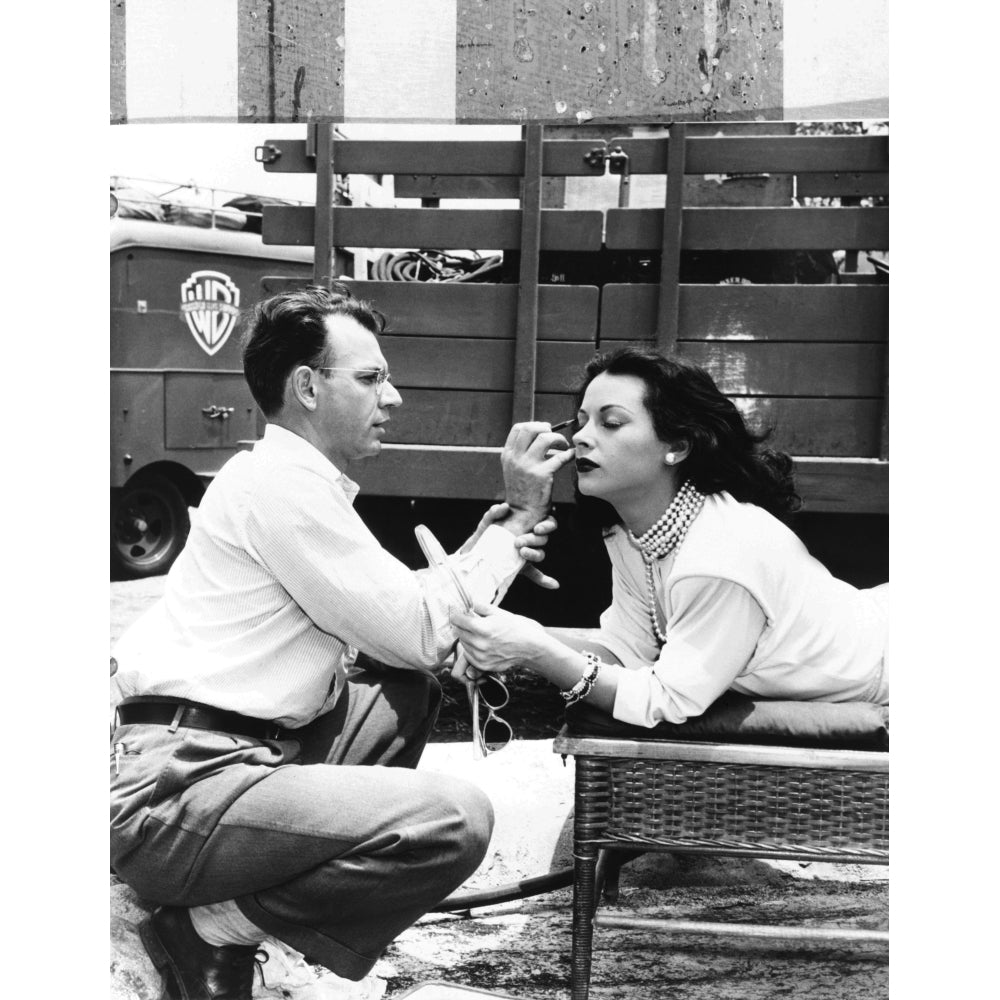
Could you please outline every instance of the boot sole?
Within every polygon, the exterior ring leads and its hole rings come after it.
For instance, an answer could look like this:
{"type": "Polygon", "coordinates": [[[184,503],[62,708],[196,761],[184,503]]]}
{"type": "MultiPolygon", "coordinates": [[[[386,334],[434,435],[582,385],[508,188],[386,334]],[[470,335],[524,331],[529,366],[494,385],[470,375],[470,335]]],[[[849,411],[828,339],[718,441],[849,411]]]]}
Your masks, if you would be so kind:
{"type": "Polygon", "coordinates": [[[162,943],[150,919],[139,926],[139,936],[156,969],[160,972],[164,982],[163,991],[159,1000],[202,1000],[201,997],[192,997],[180,984],[180,979],[176,972],[174,964],[162,943]]]}

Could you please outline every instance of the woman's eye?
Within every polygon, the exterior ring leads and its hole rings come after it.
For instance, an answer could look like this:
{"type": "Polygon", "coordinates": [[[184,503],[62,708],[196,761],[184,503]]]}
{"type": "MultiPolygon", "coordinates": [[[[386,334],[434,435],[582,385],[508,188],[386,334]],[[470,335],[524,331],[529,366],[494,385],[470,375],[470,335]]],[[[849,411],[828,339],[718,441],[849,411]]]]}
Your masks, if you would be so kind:
{"type": "Polygon", "coordinates": [[[602,424],[606,429],[613,430],[619,429],[623,425],[617,422],[611,421],[606,421],[602,424]]]}

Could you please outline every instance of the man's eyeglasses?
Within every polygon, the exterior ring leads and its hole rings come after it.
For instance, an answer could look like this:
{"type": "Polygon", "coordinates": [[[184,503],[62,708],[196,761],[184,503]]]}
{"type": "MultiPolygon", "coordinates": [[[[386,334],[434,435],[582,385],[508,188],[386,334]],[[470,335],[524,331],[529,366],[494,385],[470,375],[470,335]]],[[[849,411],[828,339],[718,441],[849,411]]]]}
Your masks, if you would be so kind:
{"type": "Polygon", "coordinates": [[[389,370],[375,369],[362,369],[342,367],[320,367],[315,370],[323,372],[332,371],[360,373],[364,373],[373,376],[372,380],[377,394],[381,394],[386,382],[391,381],[391,376],[389,370]]]}

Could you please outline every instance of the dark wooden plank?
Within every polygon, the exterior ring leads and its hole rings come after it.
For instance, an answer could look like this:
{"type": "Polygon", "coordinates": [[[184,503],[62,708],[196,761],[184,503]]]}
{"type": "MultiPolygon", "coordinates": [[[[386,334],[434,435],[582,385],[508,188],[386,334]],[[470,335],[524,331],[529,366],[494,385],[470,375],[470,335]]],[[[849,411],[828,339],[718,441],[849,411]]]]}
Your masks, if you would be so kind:
{"type": "MultiPolygon", "coordinates": [[[[336,208],[334,216],[337,245],[349,247],[411,247],[425,249],[518,249],[521,238],[519,210],[365,208],[336,208]]],[[[602,213],[598,211],[542,210],[541,249],[597,251],[601,244],[602,213]]],[[[265,206],[263,213],[263,243],[280,245],[312,245],[314,214],[309,206],[265,206]]]]}
{"type": "MultiPolygon", "coordinates": [[[[713,250],[817,249],[889,249],[888,208],[788,208],[754,207],[750,208],[690,208],[683,211],[683,248],[688,249],[713,250]]],[[[658,209],[608,209],[606,225],[606,245],[613,249],[655,250],[660,248],[662,237],[662,211],[658,209]]]]}
{"type": "MultiPolygon", "coordinates": [[[[837,399],[750,397],[733,397],[734,402],[755,431],[773,427],[774,433],[768,444],[791,454],[845,457],[878,457],[880,401],[865,399],[837,399]]],[[[501,446],[506,438],[511,422],[511,393],[402,387],[403,404],[389,426],[387,441],[404,444],[501,446]]],[[[535,419],[557,423],[572,416],[576,409],[575,394],[538,393],[535,397],[535,419]]]]}
{"type": "Polygon", "coordinates": [[[238,0],[237,35],[239,70],[237,85],[238,113],[240,122],[279,122],[342,121],[344,114],[343,88],[344,49],[336,40],[344,37],[344,4],[327,0],[238,0]]]}
{"type": "MultiPolygon", "coordinates": [[[[887,285],[877,286],[801,285],[680,285],[679,339],[684,340],[855,341],[883,341],[887,338],[889,298],[887,285]]],[[[625,339],[639,331],[655,330],[657,303],[656,285],[610,284],[601,289],[601,328],[602,338],[625,339]]]]}
{"type": "MultiPolygon", "coordinates": [[[[350,474],[359,484],[364,495],[390,496],[419,498],[444,498],[498,500],[504,497],[504,489],[498,448],[450,449],[444,446],[410,446],[389,444],[384,446],[377,459],[356,463],[350,474]]],[[[557,489],[561,496],[554,491],[554,499],[567,500],[572,498],[572,487],[569,475],[557,480],[557,489]]]]}
{"type": "MultiPolygon", "coordinates": [[[[334,144],[334,156],[340,173],[499,177],[506,176],[520,178],[524,171],[524,146],[522,141],[487,141],[365,140],[337,139],[334,144]]],[[[544,143],[542,158],[542,174],[560,176],[602,176],[605,166],[588,162],[585,155],[602,140],[549,140],[544,143]]],[[[280,151],[280,156],[264,165],[264,171],[278,173],[315,171],[315,160],[308,155],[305,140],[267,140],[267,144],[280,151]]]]}
{"type": "MultiPolygon", "coordinates": [[[[689,138],[685,169],[688,174],[770,173],[885,172],[889,169],[888,136],[720,136],[689,138]]],[[[631,172],[635,174],[666,174],[669,137],[646,138],[623,137],[612,141],[628,153],[631,172]]]]}
{"type": "Polygon", "coordinates": [[[541,240],[541,180],[543,137],[543,125],[529,124],[523,127],[525,159],[521,213],[521,233],[513,387],[512,422],[531,421],[534,416],[534,401],[537,372],[538,296],[539,255],[541,240]]]}
{"type": "MultiPolygon", "coordinates": [[[[359,463],[351,473],[366,494],[409,497],[465,498],[489,500],[503,498],[503,485],[498,448],[471,449],[425,446],[404,446],[388,444],[376,460],[359,463]]],[[[796,479],[806,510],[845,513],[888,513],[888,464],[872,460],[799,459],[796,463],[796,479]]],[[[553,500],[564,502],[573,499],[572,475],[564,474],[556,477],[553,500]]]]}
{"type": "Polygon", "coordinates": [[[482,0],[457,0],[456,116],[459,122],[530,120],[576,124],[588,121],[674,121],[682,119],[782,117],[782,51],[783,28],[780,10],[764,4],[689,4],[620,0],[580,3],[497,4],[482,0]]]}
{"type": "Polygon", "coordinates": [[[812,459],[798,458],[795,463],[794,473],[798,492],[803,499],[805,511],[849,513],[874,513],[885,514],[889,512],[889,463],[876,460],[858,460],[812,459]]]}
{"type": "MultiPolygon", "coordinates": [[[[882,391],[881,379],[885,345],[858,343],[831,344],[826,343],[699,342],[683,341],[678,343],[677,354],[707,369],[723,393],[736,396],[795,396],[880,398],[882,391]]],[[[609,350],[624,342],[601,339],[601,350],[609,350]]]]}
{"type": "Polygon", "coordinates": [[[849,273],[841,272],[839,279],[839,283],[843,285],[871,285],[888,286],[888,277],[877,273],[865,272],[867,273],[849,273]]]}
{"type": "Polygon", "coordinates": [[[796,193],[799,198],[812,197],[836,197],[885,196],[889,194],[889,173],[845,173],[824,173],[800,174],[796,180],[796,193]]]}
{"type": "MultiPolygon", "coordinates": [[[[516,333],[517,286],[512,284],[481,284],[453,282],[430,283],[416,282],[372,282],[355,283],[355,291],[358,296],[369,300],[389,318],[389,332],[421,335],[493,338],[514,338],[516,333]]],[[[598,289],[592,286],[543,285],[539,287],[539,340],[596,340],[598,289]]]]}
{"type": "MultiPolygon", "coordinates": [[[[510,392],[489,392],[470,390],[444,390],[437,388],[405,388],[401,389],[403,404],[388,426],[387,441],[399,444],[428,444],[458,446],[484,446],[499,447],[504,443],[511,425],[512,396],[510,392]]],[[[535,397],[535,418],[553,423],[568,419],[576,412],[575,396],[571,394],[538,393],[535,397]]]]}
{"type": "Polygon", "coordinates": [[[661,262],[659,288],[657,298],[656,331],[657,347],[663,354],[674,351],[678,334],[679,304],[679,281],[681,257],[684,180],[686,149],[686,129],[682,123],[671,128],[672,141],[669,151],[667,166],[668,170],[664,207],[661,218],[661,262]]]}
{"type": "MultiPolygon", "coordinates": [[[[477,340],[461,338],[413,337],[385,335],[382,339],[382,348],[392,370],[394,383],[405,393],[405,388],[466,389],[510,391],[514,374],[514,342],[509,340],[477,340]]],[[[593,344],[550,341],[538,343],[537,392],[571,392],[577,385],[582,368],[594,353],[593,344]]]]}
{"type": "Polygon", "coordinates": [[[768,445],[791,454],[840,457],[879,458],[879,424],[882,401],[875,399],[760,397],[730,397],[754,430],[774,429],[768,445]]]}
{"type": "Polygon", "coordinates": [[[332,152],[333,136],[333,127],[326,122],[313,126],[317,161],[316,204],[314,210],[314,281],[319,286],[329,288],[333,277],[333,260],[336,235],[333,224],[333,212],[335,181],[334,173],[335,165],[332,152]]]}
{"type": "MultiPolygon", "coordinates": [[[[444,337],[514,338],[516,334],[517,286],[512,284],[483,284],[452,282],[369,282],[357,282],[353,287],[358,296],[371,302],[389,318],[389,332],[444,337]]],[[[594,286],[542,285],[539,289],[539,340],[596,341],[599,290],[594,286]]]]}
{"type": "Polygon", "coordinates": [[[394,194],[396,198],[481,199],[518,199],[520,195],[520,178],[512,176],[454,176],[401,174],[394,175],[394,194]]]}

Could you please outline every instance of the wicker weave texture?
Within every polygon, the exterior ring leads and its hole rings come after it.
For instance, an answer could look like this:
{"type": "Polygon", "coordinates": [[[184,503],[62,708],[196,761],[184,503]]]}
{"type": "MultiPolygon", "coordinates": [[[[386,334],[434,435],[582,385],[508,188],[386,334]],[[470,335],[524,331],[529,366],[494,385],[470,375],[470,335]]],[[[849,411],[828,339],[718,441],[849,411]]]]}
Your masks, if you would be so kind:
{"type": "Polygon", "coordinates": [[[678,841],[725,846],[736,844],[765,845],[770,848],[867,854],[888,851],[888,774],[789,767],[635,759],[578,758],[581,800],[588,814],[579,832],[587,836],[633,839],[651,845],[675,846],[678,841]]]}

